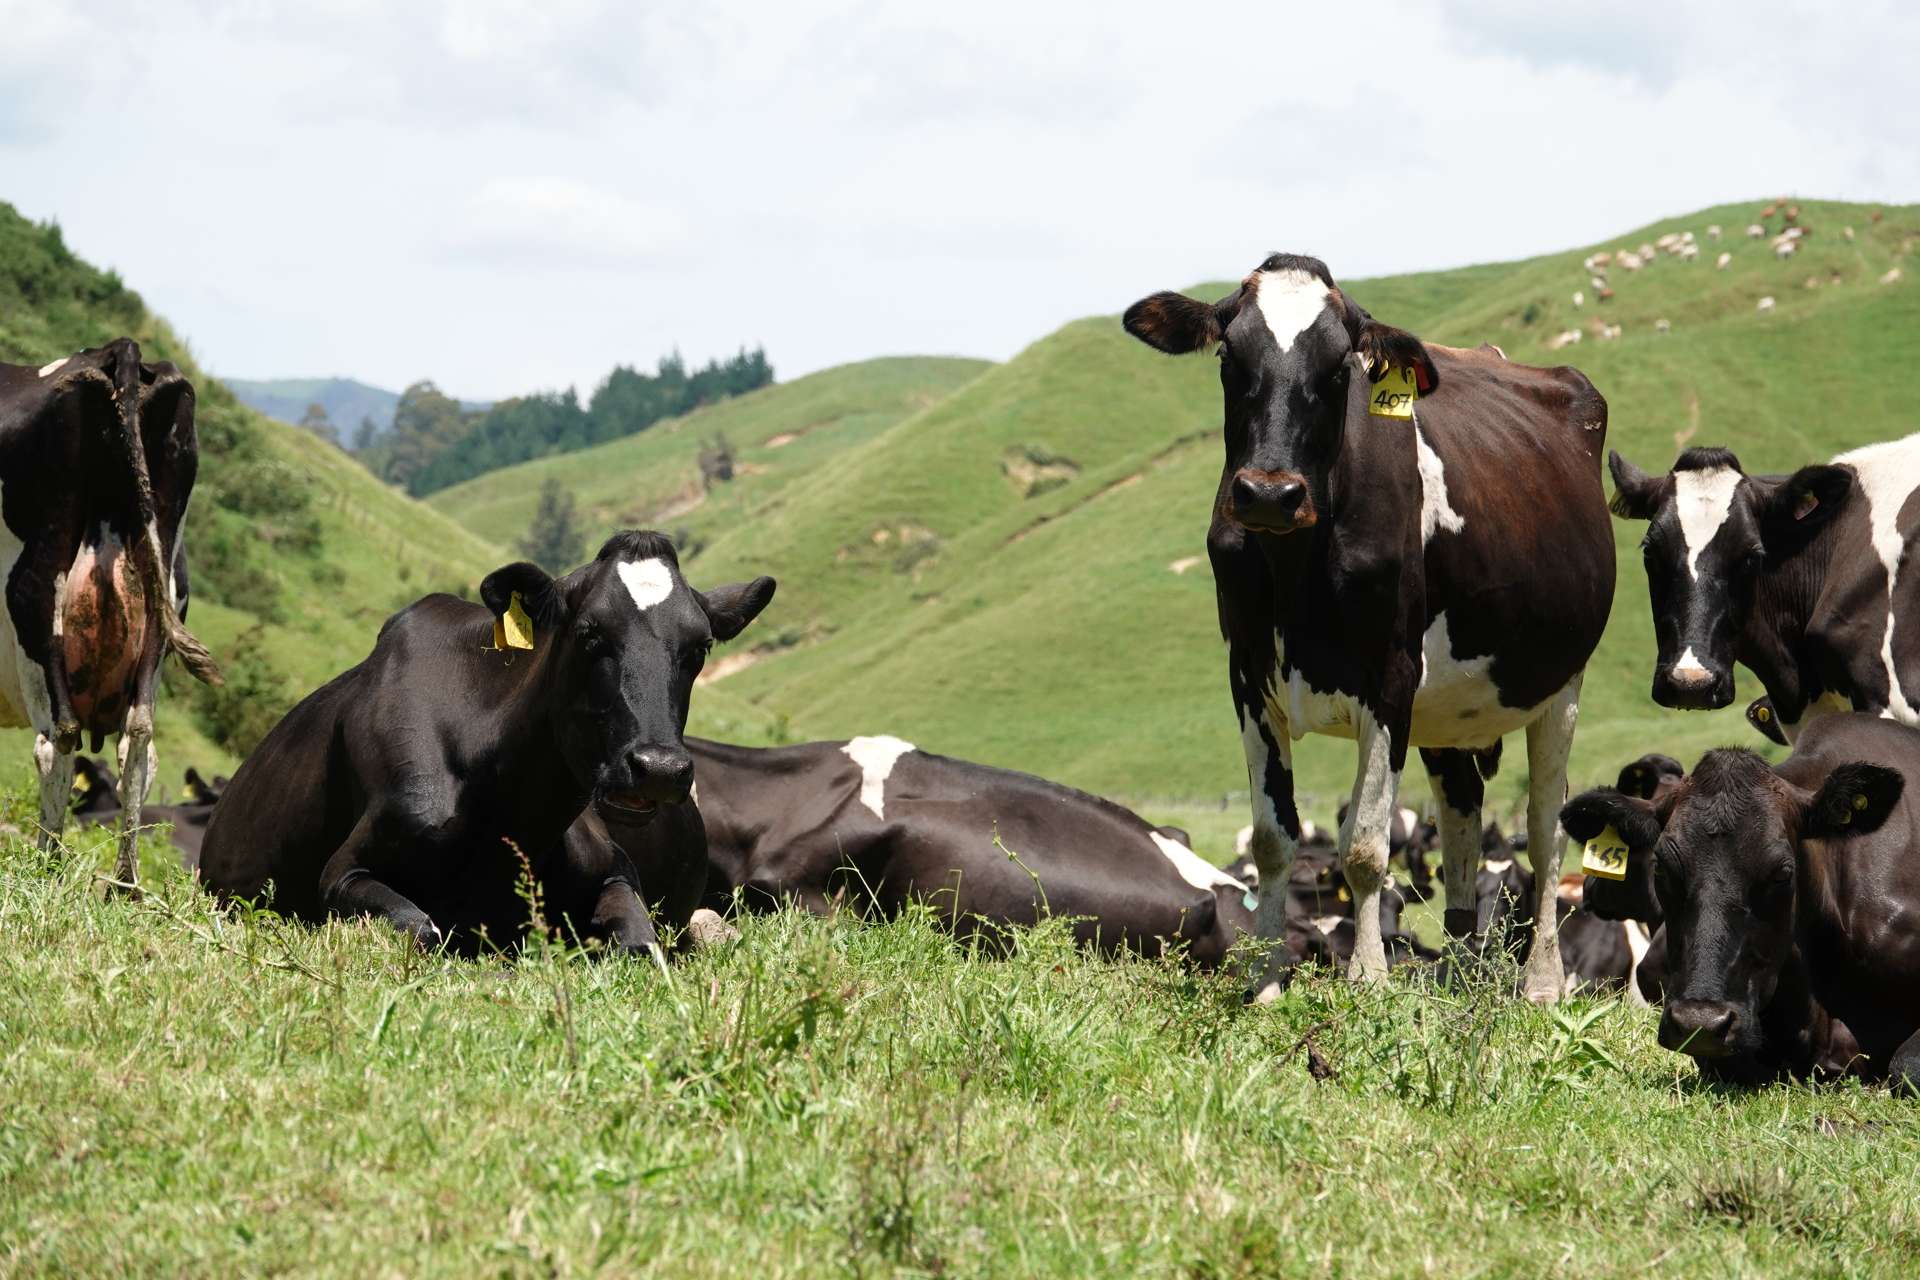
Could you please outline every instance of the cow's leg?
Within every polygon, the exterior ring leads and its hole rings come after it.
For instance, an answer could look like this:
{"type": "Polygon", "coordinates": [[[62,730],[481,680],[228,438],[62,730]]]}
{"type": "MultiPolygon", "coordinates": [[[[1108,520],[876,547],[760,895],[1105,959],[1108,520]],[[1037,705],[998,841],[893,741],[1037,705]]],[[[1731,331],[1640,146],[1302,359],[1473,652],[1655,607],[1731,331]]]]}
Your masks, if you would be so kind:
{"type": "Polygon", "coordinates": [[[1482,839],[1481,811],[1483,807],[1485,784],[1470,751],[1447,749],[1423,749],[1420,753],[1437,806],[1442,845],[1444,882],[1446,894],[1445,929],[1449,938],[1464,938],[1472,934],[1476,919],[1475,889],[1482,839]]]}
{"type": "Polygon", "coordinates": [[[425,950],[437,949],[446,940],[441,930],[421,907],[376,877],[365,861],[376,844],[376,831],[382,831],[385,843],[406,838],[411,832],[430,824],[393,819],[383,824],[373,811],[367,812],[321,870],[318,888],[322,907],[330,913],[347,917],[363,915],[379,918],[416,941],[425,950]]]}
{"type": "Polygon", "coordinates": [[[1249,997],[1259,1004],[1277,998],[1288,971],[1287,953],[1279,941],[1285,937],[1288,876],[1302,833],[1294,798],[1291,747],[1287,724],[1264,707],[1240,708],[1243,745],[1249,777],[1253,820],[1250,850],[1260,876],[1254,927],[1261,938],[1276,942],[1250,981],[1249,997]]]}
{"type": "Polygon", "coordinates": [[[119,791],[121,811],[117,837],[117,854],[113,879],[108,893],[138,894],[138,839],[143,804],[150,791],[156,762],[152,731],[152,708],[150,704],[137,703],[130,711],[118,743],[119,791]]]}
{"type": "Polygon", "coordinates": [[[1913,1096],[1920,1096],[1920,1032],[1916,1032],[1895,1051],[1889,1062],[1889,1081],[1895,1092],[1913,1096]]]}
{"type": "Polygon", "coordinates": [[[1388,864],[1390,834],[1400,773],[1393,760],[1392,738],[1388,728],[1362,708],[1355,716],[1359,766],[1351,797],[1347,824],[1341,833],[1343,872],[1353,896],[1355,939],[1348,972],[1351,980],[1382,981],[1388,973],[1380,922],[1380,896],[1388,864]]]}
{"type": "Polygon", "coordinates": [[[1545,1004],[1557,1001],[1564,992],[1564,974],[1559,950],[1557,894],[1566,837],[1559,825],[1559,811],[1566,801],[1567,764],[1576,723],[1582,676],[1575,675],[1527,728],[1529,765],[1528,856],[1535,874],[1534,937],[1523,976],[1523,990],[1528,999],[1545,1004]]]}
{"type": "Polygon", "coordinates": [[[649,912],[632,884],[623,879],[607,881],[597,896],[589,924],[591,935],[604,938],[619,950],[632,954],[647,953],[664,971],[665,958],[649,912]]]}
{"type": "Polygon", "coordinates": [[[44,852],[50,850],[62,833],[72,800],[71,793],[75,757],[72,750],[61,751],[52,736],[44,731],[36,734],[33,755],[39,786],[39,819],[38,848],[44,852]]]}

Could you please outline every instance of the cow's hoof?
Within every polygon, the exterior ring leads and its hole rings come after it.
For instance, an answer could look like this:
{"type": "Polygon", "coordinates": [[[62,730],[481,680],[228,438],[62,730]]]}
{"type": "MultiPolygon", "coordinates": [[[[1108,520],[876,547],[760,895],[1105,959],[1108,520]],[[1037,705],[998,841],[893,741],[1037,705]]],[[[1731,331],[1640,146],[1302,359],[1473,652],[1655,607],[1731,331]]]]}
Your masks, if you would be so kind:
{"type": "Polygon", "coordinates": [[[702,908],[695,911],[690,918],[686,930],[690,945],[697,950],[732,943],[740,938],[740,932],[717,913],[707,908],[702,908]]]}
{"type": "Polygon", "coordinates": [[[1245,1002],[1250,1005],[1265,1005],[1278,1001],[1283,991],[1283,984],[1276,980],[1268,980],[1257,987],[1249,989],[1245,1002]]]}
{"type": "Polygon", "coordinates": [[[1523,995],[1530,1002],[1540,1005],[1550,1005],[1558,1002],[1565,993],[1564,979],[1558,974],[1536,974],[1530,970],[1525,977],[1523,985],[1523,995]]]}

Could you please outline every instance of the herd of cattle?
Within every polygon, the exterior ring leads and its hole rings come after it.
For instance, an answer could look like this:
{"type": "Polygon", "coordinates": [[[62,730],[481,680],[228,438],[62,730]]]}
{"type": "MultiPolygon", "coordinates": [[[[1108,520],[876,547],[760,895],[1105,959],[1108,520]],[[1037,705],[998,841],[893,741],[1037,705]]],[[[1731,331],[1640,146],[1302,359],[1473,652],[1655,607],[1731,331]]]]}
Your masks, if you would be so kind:
{"type": "Polygon", "coordinates": [[[617,532],[585,566],[558,578],[524,561],[488,574],[476,602],[428,595],[386,621],[366,659],[301,700],[226,781],[189,778],[187,805],[141,811],[153,778],[152,710],[159,660],[171,650],[202,680],[219,673],[190,632],[183,523],[197,465],[192,387],[125,339],[37,367],[0,365],[0,559],[7,578],[0,721],[34,729],[41,846],[57,840],[70,813],[117,827],[116,890],[137,891],[136,831],[159,816],[206,887],[302,919],[373,916],[427,946],[471,954],[548,925],[665,963],[659,926],[684,940],[726,935],[731,912],[782,907],[891,915],[916,902],[973,945],[1002,946],[1009,928],[1061,916],[1088,946],[1242,966],[1253,1000],[1274,999],[1301,962],[1341,964],[1358,980],[1416,961],[1439,977],[1503,951],[1522,958],[1521,990],[1541,1001],[1590,985],[1661,1005],[1660,1040],[1726,1081],[1839,1072],[1920,1082],[1920,793],[1920,525],[1920,434],[1781,475],[1749,475],[1727,449],[1690,448],[1661,476],[1611,454],[1612,504],[1601,482],[1608,404],[1577,369],[1518,366],[1496,348],[1448,349],[1374,320],[1311,258],[1274,254],[1215,303],[1159,292],[1127,309],[1125,330],[1160,351],[1218,353],[1226,455],[1206,539],[1253,806],[1242,863],[1217,869],[1186,838],[1104,799],[1022,774],[940,757],[889,735],[757,750],[683,737],[695,680],[712,645],[738,636],[774,599],[770,577],[698,591],[661,534],[617,532]],[[1647,525],[1643,548],[1657,641],[1652,698],[1668,708],[1727,706],[1739,661],[1765,685],[1748,721],[1793,752],[1777,767],[1741,748],[1711,751],[1690,770],[1660,754],[1626,764],[1615,785],[1569,798],[1566,775],[1583,674],[1613,607],[1615,568],[1612,515],[1647,525]],[[1293,746],[1308,733],[1352,739],[1358,764],[1336,842],[1303,820],[1294,801],[1293,746]],[[1529,802],[1524,835],[1482,829],[1481,807],[1507,732],[1525,729],[1529,802]],[[1438,845],[1448,947],[1436,953],[1401,928],[1402,907],[1437,891],[1428,855],[1438,845]],[[1415,748],[1437,804],[1430,824],[1398,805],[1401,776],[1415,748]],[[76,751],[120,734],[116,770],[76,751]],[[1561,875],[1567,835],[1586,844],[1582,876],[1561,875]],[[534,922],[521,885],[530,874],[548,919],[534,922]]]}

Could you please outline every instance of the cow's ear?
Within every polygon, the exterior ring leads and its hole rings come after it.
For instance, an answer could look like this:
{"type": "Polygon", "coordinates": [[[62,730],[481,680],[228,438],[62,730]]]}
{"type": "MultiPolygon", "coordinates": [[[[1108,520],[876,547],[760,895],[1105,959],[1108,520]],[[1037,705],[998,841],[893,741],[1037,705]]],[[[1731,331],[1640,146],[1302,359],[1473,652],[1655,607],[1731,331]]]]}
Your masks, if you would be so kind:
{"type": "Polygon", "coordinates": [[[1769,552],[1778,553],[1791,550],[1838,511],[1852,486],[1852,472],[1845,467],[1817,464],[1802,468],[1784,481],[1774,483],[1764,498],[1761,513],[1762,538],[1769,552]]]}
{"type": "Polygon", "coordinates": [[[1391,368],[1409,369],[1414,375],[1418,393],[1424,397],[1438,387],[1438,373],[1422,341],[1408,332],[1367,318],[1363,322],[1354,345],[1368,371],[1371,381],[1379,382],[1391,368]]]}
{"type": "Polygon", "coordinates": [[[1777,712],[1769,697],[1763,696],[1750,704],[1746,712],[1746,718],[1752,727],[1770,741],[1778,745],[1789,745],[1780,724],[1777,712]]]}
{"type": "Polygon", "coordinates": [[[1609,450],[1609,468],[1615,484],[1615,494],[1609,505],[1612,513],[1624,519],[1650,520],[1656,507],[1661,478],[1652,476],[1632,464],[1617,451],[1609,450]]]}
{"type": "Polygon", "coordinates": [[[1851,762],[1835,769],[1808,803],[1803,822],[1803,833],[1814,837],[1834,838],[1877,830],[1885,821],[1900,798],[1904,783],[1902,775],[1894,769],[1864,762],[1851,762]]]}
{"type": "Polygon", "coordinates": [[[536,627],[545,628],[556,624],[564,612],[564,602],[553,578],[537,565],[523,561],[507,565],[487,575],[480,587],[482,601],[497,620],[507,613],[517,593],[523,607],[536,627]]]}
{"type": "Polygon", "coordinates": [[[710,592],[697,593],[706,612],[716,640],[723,642],[733,639],[764,610],[775,594],[776,580],[762,575],[749,582],[722,586],[710,592]]]}
{"type": "Polygon", "coordinates": [[[1596,788],[1577,796],[1563,807],[1560,815],[1561,825],[1571,837],[1584,843],[1593,839],[1610,826],[1622,837],[1633,851],[1649,850],[1658,840],[1664,825],[1651,802],[1612,788],[1596,788]]]}
{"type": "Polygon", "coordinates": [[[1129,306],[1123,316],[1123,326],[1128,333],[1150,346],[1169,354],[1187,354],[1216,344],[1221,338],[1220,318],[1216,306],[1169,291],[1163,291],[1151,295],[1129,306]]]}

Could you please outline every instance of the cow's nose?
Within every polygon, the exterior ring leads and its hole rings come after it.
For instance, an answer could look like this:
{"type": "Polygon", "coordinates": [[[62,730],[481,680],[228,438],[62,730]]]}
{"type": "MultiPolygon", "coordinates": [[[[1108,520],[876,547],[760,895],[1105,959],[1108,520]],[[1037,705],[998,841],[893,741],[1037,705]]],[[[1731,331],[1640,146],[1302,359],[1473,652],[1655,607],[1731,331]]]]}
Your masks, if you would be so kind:
{"type": "Polygon", "coordinates": [[[694,764],[689,754],[682,748],[648,745],[629,753],[628,762],[632,777],[632,790],[654,803],[677,804],[687,799],[694,777],[694,764]]]}
{"type": "Polygon", "coordinates": [[[1235,514],[1241,523],[1253,527],[1284,531],[1312,521],[1302,519],[1303,507],[1307,506],[1307,488],[1304,480],[1297,476],[1278,473],[1264,473],[1247,470],[1237,473],[1230,488],[1235,514]]]}
{"type": "Polygon", "coordinates": [[[1668,708],[1693,710],[1718,709],[1729,704],[1734,696],[1730,672],[1703,664],[1688,651],[1677,661],[1656,673],[1652,695],[1657,704],[1668,708]]]}
{"type": "Polygon", "coordinates": [[[1740,1023],[1738,1010],[1730,1002],[1682,999],[1670,1001],[1662,1017],[1658,1039],[1663,1047],[1698,1057],[1723,1057],[1729,1054],[1740,1023]]]}

